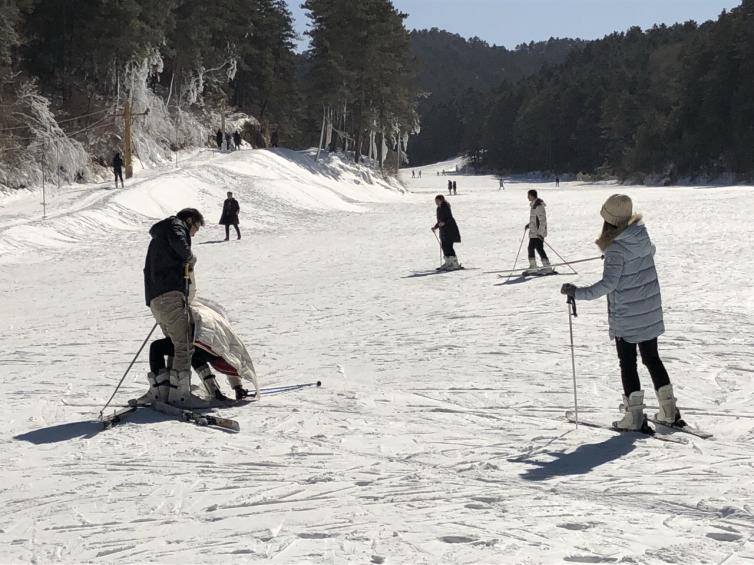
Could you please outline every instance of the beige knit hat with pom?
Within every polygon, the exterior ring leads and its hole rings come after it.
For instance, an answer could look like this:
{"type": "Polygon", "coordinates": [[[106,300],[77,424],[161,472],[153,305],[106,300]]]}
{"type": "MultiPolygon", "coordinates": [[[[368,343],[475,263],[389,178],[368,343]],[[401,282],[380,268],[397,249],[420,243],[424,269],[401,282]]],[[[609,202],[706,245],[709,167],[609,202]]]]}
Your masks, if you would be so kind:
{"type": "Polygon", "coordinates": [[[620,194],[614,194],[607,199],[603,205],[600,214],[605,221],[610,224],[616,226],[626,225],[631,220],[633,213],[633,209],[632,202],[629,196],[620,194]]]}

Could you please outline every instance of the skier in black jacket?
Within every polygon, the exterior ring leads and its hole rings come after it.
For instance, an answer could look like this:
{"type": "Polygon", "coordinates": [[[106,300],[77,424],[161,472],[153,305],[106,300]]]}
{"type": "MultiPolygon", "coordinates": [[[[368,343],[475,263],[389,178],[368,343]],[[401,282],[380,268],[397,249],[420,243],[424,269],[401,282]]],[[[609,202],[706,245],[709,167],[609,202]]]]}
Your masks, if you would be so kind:
{"type": "Polygon", "coordinates": [[[440,240],[443,252],[444,260],[443,265],[437,270],[454,270],[462,268],[457,259],[454,249],[454,243],[460,243],[461,239],[460,232],[452,213],[450,205],[446,200],[443,195],[436,195],[435,200],[437,208],[437,223],[432,227],[432,231],[440,230],[440,240]]]}
{"type": "Polygon", "coordinates": [[[159,222],[150,229],[151,241],[147,253],[144,270],[145,298],[150,310],[166,336],[170,338],[175,347],[173,367],[169,374],[169,384],[164,382],[151,383],[155,394],[155,399],[186,407],[201,405],[202,400],[192,396],[190,392],[190,375],[193,352],[190,312],[188,305],[189,286],[187,275],[197,261],[191,250],[191,239],[204,224],[204,218],[198,210],[186,207],[177,214],[159,222]]]}

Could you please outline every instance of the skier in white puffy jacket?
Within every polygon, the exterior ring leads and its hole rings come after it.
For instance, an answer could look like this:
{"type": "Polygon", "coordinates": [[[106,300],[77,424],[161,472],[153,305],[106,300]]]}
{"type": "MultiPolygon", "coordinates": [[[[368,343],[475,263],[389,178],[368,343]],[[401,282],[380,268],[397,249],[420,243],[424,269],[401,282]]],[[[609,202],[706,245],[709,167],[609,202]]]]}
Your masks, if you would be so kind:
{"type": "Polygon", "coordinates": [[[632,201],[627,195],[612,195],[602,206],[601,215],[604,220],[602,232],[596,243],[605,256],[602,279],[590,286],[580,288],[572,284],[562,285],[561,292],[578,300],[593,300],[607,295],[610,338],[615,340],[624,390],[622,419],[613,424],[616,429],[651,432],[644,414],[644,392],[641,388],[637,368],[637,346],[643,363],[650,373],[659,405],[656,421],[669,426],[681,427],[686,426],[677,407],[670,379],[658,352],[658,337],[664,333],[663,315],[660,288],[654,261],[655,249],[640,215],[634,214],[632,201]]]}
{"type": "Polygon", "coordinates": [[[525,226],[524,231],[529,230],[529,243],[528,248],[529,270],[525,272],[536,272],[542,274],[546,274],[552,272],[549,259],[544,249],[544,241],[547,236],[547,225],[546,206],[543,200],[539,198],[536,190],[533,189],[528,191],[527,196],[530,203],[530,214],[529,223],[525,226]],[[543,267],[539,269],[536,262],[535,251],[539,254],[543,267]]]}

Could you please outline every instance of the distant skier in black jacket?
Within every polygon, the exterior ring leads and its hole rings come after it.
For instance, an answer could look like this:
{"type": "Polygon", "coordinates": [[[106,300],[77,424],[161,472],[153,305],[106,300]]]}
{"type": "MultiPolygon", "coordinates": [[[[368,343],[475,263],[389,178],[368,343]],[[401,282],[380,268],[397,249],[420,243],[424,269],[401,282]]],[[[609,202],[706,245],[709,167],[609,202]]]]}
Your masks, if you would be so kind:
{"type": "Polygon", "coordinates": [[[119,152],[116,152],[113,158],[112,165],[115,178],[115,189],[118,185],[118,178],[121,182],[121,187],[124,188],[123,174],[122,170],[124,163],[119,152]]]}
{"type": "Polygon", "coordinates": [[[440,230],[440,240],[443,252],[444,262],[438,270],[454,270],[462,268],[457,259],[454,249],[454,244],[461,242],[460,232],[452,213],[450,205],[446,200],[443,195],[436,195],[435,200],[437,208],[437,223],[432,227],[432,231],[440,230]]]}

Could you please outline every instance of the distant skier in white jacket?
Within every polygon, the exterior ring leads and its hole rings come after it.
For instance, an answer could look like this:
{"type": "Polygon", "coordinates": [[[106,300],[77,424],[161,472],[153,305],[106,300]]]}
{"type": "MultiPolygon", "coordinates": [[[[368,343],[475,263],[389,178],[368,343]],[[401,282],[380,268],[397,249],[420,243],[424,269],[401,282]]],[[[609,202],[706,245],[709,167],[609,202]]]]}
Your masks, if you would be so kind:
{"type": "Polygon", "coordinates": [[[547,227],[546,206],[543,200],[539,198],[536,190],[533,189],[528,191],[527,196],[530,203],[530,215],[529,222],[524,229],[529,231],[530,238],[528,248],[529,270],[526,272],[536,272],[542,274],[546,274],[552,272],[549,259],[544,249],[544,241],[547,235],[547,227]],[[536,262],[535,251],[539,254],[543,267],[539,269],[536,262]]]}

